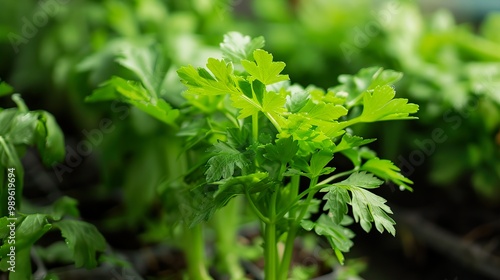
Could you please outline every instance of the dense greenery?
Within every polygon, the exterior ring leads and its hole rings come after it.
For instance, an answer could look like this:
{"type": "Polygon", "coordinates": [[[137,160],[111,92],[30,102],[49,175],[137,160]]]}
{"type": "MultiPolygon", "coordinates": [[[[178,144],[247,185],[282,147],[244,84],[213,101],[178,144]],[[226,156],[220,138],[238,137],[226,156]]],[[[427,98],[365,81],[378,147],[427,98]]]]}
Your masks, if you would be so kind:
{"type": "MultiPolygon", "coordinates": [[[[9,178],[15,177],[17,210],[18,265],[25,274],[16,274],[21,280],[29,276],[32,258],[51,264],[50,255],[65,255],[56,262],[91,268],[99,265],[130,266],[113,254],[103,237],[122,231],[132,232],[142,246],[153,244],[181,247],[188,265],[178,269],[193,279],[206,279],[220,275],[230,275],[231,279],[243,279],[249,269],[239,261],[257,263],[264,257],[266,279],[310,279],[321,269],[301,267],[292,260],[297,244],[314,236],[312,248],[325,237],[333,249],[318,259],[331,267],[344,262],[344,254],[352,247],[356,221],[366,231],[374,228],[395,234],[394,219],[379,187],[385,180],[404,190],[417,178],[422,182],[414,187],[422,192],[438,186],[446,187],[450,197],[473,188],[477,197],[493,208],[500,202],[500,59],[499,14],[491,13],[480,23],[461,23],[446,9],[425,16],[414,1],[311,1],[141,0],[70,1],[50,0],[37,3],[0,0],[0,79],[0,111],[1,224],[8,225],[9,178]],[[23,156],[36,154],[62,189],[75,188],[75,192],[53,193],[38,201],[23,189],[24,181],[35,180],[24,174],[23,156]],[[83,193],[92,193],[92,200],[119,204],[93,222],[87,220],[83,193]],[[241,245],[241,231],[248,227],[258,227],[263,235],[250,238],[249,244],[241,245]],[[78,194],[77,178],[99,178],[78,194]],[[417,119],[412,121],[380,122],[386,120],[417,119]],[[54,239],[54,228],[63,234],[54,239]],[[83,231],[92,236],[82,241],[83,231]],[[14,89],[21,93],[31,112],[14,89]]],[[[1,269],[7,271],[8,227],[2,226],[1,269]]],[[[362,270],[346,261],[345,274],[356,275],[362,270]]]]}

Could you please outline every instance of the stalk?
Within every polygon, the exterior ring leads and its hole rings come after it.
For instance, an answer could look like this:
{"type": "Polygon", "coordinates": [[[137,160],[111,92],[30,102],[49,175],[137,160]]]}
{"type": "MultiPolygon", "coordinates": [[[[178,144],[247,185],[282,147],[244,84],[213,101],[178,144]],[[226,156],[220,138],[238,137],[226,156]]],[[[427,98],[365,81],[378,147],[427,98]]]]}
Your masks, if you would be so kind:
{"type": "MultiPolygon", "coordinates": [[[[206,259],[204,245],[203,230],[203,226],[201,223],[190,228],[188,224],[184,224],[183,229],[183,236],[184,252],[186,255],[188,275],[190,280],[213,280],[209,275],[205,261],[206,259]]],[[[172,135],[169,133],[168,137],[170,141],[165,146],[165,152],[166,176],[177,179],[175,183],[180,188],[186,187],[181,178],[186,174],[190,165],[188,154],[183,151],[182,142],[176,137],[169,137],[172,135]]]]}
{"type": "Polygon", "coordinates": [[[276,280],[278,264],[277,263],[277,258],[276,235],[276,222],[275,218],[276,214],[277,190],[276,188],[272,194],[269,206],[269,218],[270,222],[266,223],[265,230],[265,245],[265,249],[264,247],[265,254],[264,258],[265,262],[265,280],[276,280]]]}
{"type": "Polygon", "coordinates": [[[217,246],[218,254],[222,261],[224,272],[228,273],[231,279],[237,280],[240,279],[245,279],[245,274],[239,263],[239,259],[235,245],[237,242],[237,238],[238,223],[240,215],[240,206],[242,202],[241,197],[235,197],[223,208],[216,213],[213,220],[217,238],[217,246]]]}
{"type": "MultiPolygon", "coordinates": [[[[305,206],[299,214],[297,218],[294,210],[290,210],[290,216],[293,220],[290,224],[290,229],[289,229],[285,245],[285,249],[281,263],[279,269],[278,280],[285,280],[287,279],[292,257],[294,246],[294,242],[298,232],[300,225],[300,223],[307,212],[307,207],[310,203],[316,192],[311,190],[308,195],[305,202],[305,206]]],[[[308,189],[313,189],[317,185],[318,177],[314,177],[316,178],[312,178],[308,189]]],[[[292,185],[294,183],[292,180],[292,185]]],[[[297,191],[298,193],[298,186],[297,191]]],[[[298,196],[298,194],[295,195],[298,196]]]]}
{"type": "Polygon", "coordinates": [[[196,280],[212,280],[207,271],[205,262],[204,245],[204,240],[203,236],[202,225],[198,224],[190,228],[187,226],[184,227],[184,238],[185,250],[186,258],[188,262],[188,269],[189,279],[196,280]]]}

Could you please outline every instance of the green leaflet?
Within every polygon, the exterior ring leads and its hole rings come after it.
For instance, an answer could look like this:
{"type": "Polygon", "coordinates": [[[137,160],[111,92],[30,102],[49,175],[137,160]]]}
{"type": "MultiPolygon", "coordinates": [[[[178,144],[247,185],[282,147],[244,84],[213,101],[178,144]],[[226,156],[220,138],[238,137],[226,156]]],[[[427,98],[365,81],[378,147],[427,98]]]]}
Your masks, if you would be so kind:
{"type": "Polygon", "coordinates": [[[97,266],[96,253],[105,251],[106,247],[106,242],[103,236],[102,236],[94,225],[82,221],[74,220],[63,220],[53,223],[53,226],[60,229],[62,235],[65,239],[67,245],[73,253],[75,261],[75,266],[78,267],[93,268],[97,266]]]}
{"type": "Polygon", "coordinates": [[[347,211],[345,204],[347,203],[351,204],[355,221],[360,223],[362,227],[366,232],[370,231],[373,221],[378,231],[382,233],[385,229],[393,235],[395,235],[394,220],[387,215],[392,213],[389,207],[385,204],[386,200],[365,189],[370,189],[379,187],[383,182],[375,177],[371,174],[364,172],[350,174],[350,177],[340,182],[334,184],[322,190],[329,193],[323,198],[328,201],[324,208],[329,210],[332,214],[333,220],[337,222],[343,218],[347,211]],[[347,191],[351,192],[351,199],[348,200],[347,191]],[[339,190],[336,188],[341,188],[346,190],[339,190]]]}
{"type": "Polygon", "coordinates": [[[259,49],[253,52],[253,57],[255,62],[250,61],[246,60],[241,61],[241,63],[247,72],[254,77],[266,85],[273,84],[282,81],[289,80],[288,75],[280,75],[281,71],[285,68],[285,63],[281,62],[273,62],[273,56],[269,53],[263,50],[259,49]]]}
{"type": "Polygon", "coordinates": [[[365,170],[372,173],[381,178],[385,180],[389,180],[400,186],[404,187],[403,188],[411,191],[413,189],[407,185],[414,183],[412,181],[405,177],[400,173],[399,174],[400,169],[391,162],[392,161],[377,158],[375,157],[370,159],[365,163],[361,166],[361,170],[365,170]]]}
{"type": "Polygon", "coordinates": [[[410,117],[409,115],[418,111],[418,105],[410,103],[408,104],[408,99],[398,98],[394,99],[395,95],[394,89],[387,85],[382,86],[378,86],[373,89],[373,92],[367,91],[363,98],[363,112],[359,119],[364,122],[370,122],[387,120],[408,119],[414,119],[417,117],[410,117]]]}
{"type": "Polygon", "coordinates": [[[334,250],[341,264],[343,264],[344,258],[342,252],[348,252],[353,245],[353,241],[351,239],[355,236],[353,232],[347,228],[342,225],[349,224],[349,219],[344,220],[344,223],[336,223],[330,218],[324,214],[315,222],[308,220],[302,220],[301,225],[305,230],[310,230],[315,229],[316,234],[320,235],[325,236],[334,250]]]}
{"type": "Polygon", "coordinates": [[[86,97],[85,101],[90,102],[105,101],[117,99],[130,104],[161,121],[167,124],[175,125],[175,121],[180,114],[178,109],[173,109],[164,99],[155,99],[139,82],[125,80],[119,77],[112,77],[111,79],[102,84],[100,88],[94,91],[91,95],[86,97]]]}
{"type": "Polygon", "coordinates": [[[170,66],[158,45],[152,45],[148,47],[138,47],[132,44],[127,44],[123,49],[117,59],[117,62],[126,68],[132,71],[136,75],[147,90],[151,94],[152,100],[156,100],[165,94],[166,89],[164,84],[167,76],[167,72],[170,66]]]}
{"type": "Polygon", "coordinates": [[[207,182],[211,183],[220,180],[221,178],[226,179],[230,178],[235,173],[235,166],[242,170],[249,166],[249,161],[245,157],[243,153],[233,148],[227,144],[223,142],[219,142],[209,151],[215,154],[209,159],[207,163],[208,168],[205,173],[207,182]]]}
{"type": "Polygon", "coordinates": [[[375,141],[377,139],[364,139],[361,137],[353,135],[347,133],[345,134],[344,134],[339,144],[336,145],[333,151],[334,153],[350,149],[364,145],[368,144],[375,141]]]}
{"type": "Polygon", "coordinates": [[[205,185],[196,188],[190,192],[189,201],[185,201],[188,205],[183,205],[183,215],[188,215],[189,224],[192,226],[201,222],[209,220],[217,210],[225,206],[233,197],[247,193],[252,194],[260,192],[268,188],[272,184],[266,179],[269,175],[263,172],[259,172],[243,176],[232,177],[228,179],[217,182],[213,189],[205,185]]]}
{"type": "MultiPolygon", "coordinates": [[[[76,200],[68,197],[63,197],[48,207],[31,209],[33,211],[39,212],[34,214],[20,214],[15,222],[16,226],[16,251],[19,252],[25,250],[29,252],[32,246],[46,233],[53,228],[59,228],[64,238],[66,238],[66,244],[74,255],[74,258],[77,266],[83,266],[87,268],[94,268],[97,264],[95,253],[98,251],[103,252],[106,248],[106,243],[103,237],[94,226],[85,222],[76,220],[62,219],[65,216],[79,217],[76,200]]],[[[7,225],[12,222],[7,219],[7,216],[0,218],[0,239],[5,241],[8,234],[9,234],[7,225]]],[[[25,266],[18,272],[23,275],[31,275],[31,268],[29,263],[24,262],[30,259],[30,254],[27,254],[24,259],[18,254],[19,263],[25,266]]],[[[7,259],[6,256],[10,249],[11,244],[4,242],[0,247],[0,259],[7,259]]],[[[2,270],[6,270],[5,263],[0,264],[2,270]]],[[[30,213],[30,209],[26,209],[30,213]]]]}
{"type": "Polygon", "coordinates": [[[233,67],[231,63],[227,63],[222,60],[211,58],[209,58],[206,67],[210,72],[203,68],[199,68],[197,69],[192,66],[181,67],[177,72],[182,81],[188,88],[185,94],[202,95],[220,95],[236,93],[237,94],[241,92],[237,87],[233,71],[233,67]]]}
{"type": "Polygon", "coordinates": [[[220,48],[223,54],[224,59],[232,62],[238,64],[243,60],[251,60],[253,59],[252,55],[255,50],[263,47],[265,43],[264,37],[257,37],[252,39],[250,36],[244,36],[240,33],[236,32],[230,32],[226,34],[225,33],[223,41],[220,45],[220,48]]]}

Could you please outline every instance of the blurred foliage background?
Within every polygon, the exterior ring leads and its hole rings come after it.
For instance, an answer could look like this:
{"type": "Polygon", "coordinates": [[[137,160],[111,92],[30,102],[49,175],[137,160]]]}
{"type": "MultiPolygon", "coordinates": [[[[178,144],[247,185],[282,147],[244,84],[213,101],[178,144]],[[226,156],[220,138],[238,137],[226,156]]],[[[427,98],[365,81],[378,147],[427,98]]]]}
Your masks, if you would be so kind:
{"type": "MultiPolygon", "coordinates": [[[[126,0],[82,1],[78,0],[12,1],[0,0],[0,78],[22,93],[29,108],[46,110],[53,113],[65,132],[68,150],[95,128],[103,118],[111,119],[115,129],[99,138],[91,155],[82,159],[83,163],[58,177],[55,171],[35,169],[36,158],[28,163],[26,195],[36,202],[53,201],[60,192],[79,198],[83,216],[100,224],[108,238],[116,236],[125,229],[145,242],[157,242],[170,230],[168,226],[158,227],[158,221],[168,224],[169,217],[159,210],[166,207],[157,185],[166,175],[163,171],[175,163],[168,145],[172,138],[159,122],[139,111],[123,104],[87,104],[83,100],[103,82],[115,75],[134,78],[135,74],[117,61],[126,52],[141,48],[151,49],[150,55],[137,58],[147,64],[156,64],[159,57],[165,57],[165,76],[161,77],[161,97],[173,105],[182,106],[184,101],[180,93],[183,89],[174,71],[183,65],[201,66],[208,56],[219,56],[218,45],[224,33],[232,31],[266,38],[266,48],[287,65],[285,71],[296,82],[326,87],[337,83],[336,77],[342,74],[354,74],[361,68],[380,66],[403,72],[405,77],[396,85],[398,94],[420,105],[419,121],[357,127],[366,135],[382,139],[375,149],[383,157],[392,159],[415,183],[415,194],[389,194],[389,200],[399,207],[418,212],[457,235],[462,237],[479,226],[496,222],[477,242],[498,242],[498,214],[500,197],[500,3],[493,1],[428,1],[252,0],[126,0]]],[[[408,258],[416,263],[406,269],[427,267],[433,277],[450,278],[461,275],[443,274],[437,266],[421,259],[420,247],[408,241],[414,235],[403,232],[400,239],[408,258]]],[[[368,265],[367,280],[385,270],[368,265]]],[[[362,87],[363,79],[353,78],[352,87],[362,87]]],[[[357,255],[368,255],[370,243],[367,248],[357,255]]],[[[499,245],[489,251],[498,253],[499,245]]],[[[6,97],[0,101],[10,104],[6,97]]],[[[382,275],[379,279],[390,279],[382,275]]]]}

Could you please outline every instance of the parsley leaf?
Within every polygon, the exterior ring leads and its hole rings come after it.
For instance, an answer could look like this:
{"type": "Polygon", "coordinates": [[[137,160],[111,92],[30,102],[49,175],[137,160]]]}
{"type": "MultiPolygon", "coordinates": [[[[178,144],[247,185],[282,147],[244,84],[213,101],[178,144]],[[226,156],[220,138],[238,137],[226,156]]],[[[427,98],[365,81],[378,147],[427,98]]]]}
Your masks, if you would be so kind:
{"type": "Polygon", "coordinates": [[[270,144],[265,146],[266,154],[264,154],[265,157],[271,160],[279,162],[282,164],[287,164],[296,154],[298,150],[298,146],[297,141],[294,141],[291,137],[289,138],[278,139],[274,145],[270,144]]]}
{"type": "Polygon", "coordinates": [[[343,224],[336,223],[326,215],[322,214],[316,222],[313,222],[309,220],[302,220],[301,225],[305,230],[310,230],[314,228],[316,234],[325,236],[334,250],[339,261],[343,263],[344,258],[342,252],[348,252],[353,245],[352,239],[355,235],[350,229],[341,226],[349,223],[349,219],[345,220],[343,224]]]}
{"type": "Polygon", "coordinates": [[[289,80],[288,75],[279,75],[285,66],[285,62],[273,62],[273,56],[269,53],[260,49],[258,49],[253,52],[254,62],[247,60],[242,60],[241,63],[247,72],[254,77],[266,85],[269,85],[278,82],[282,81],[289,80]]]}
{"type": "MultiPolygon", "coordinates": [[[[352,174],[346,179],[340,182],[333,184],[329,187],[323,189],[323,191],[328,191],[329,195],[325,196],[325,199],[335,199],[330,202],[329,206],[336,202],[347,203],[351,204],[355,221],[360,223],[363,229],[368,233],[372,226],[373,221],[378,231],[382,233],[385,229],[393,235],[395,235],[394,220],[387,215],[392,213],[391,209],[385,204],[386,200],[365,189],[378,188],[383,182],[375,177],[371,174],[364,172],[357,172],[352,174]],[[346,201],[345,191],[334,190],[336,188],[343,188],[351,192],[352,199],[346,201]],[[342,199],[344,202],[339,201],[342,199]]],[[[330,208],[335,221],[339,220],[341,215],[346,213],[345,206],[341,206],[341,210],[330,208]]]]}
{"type": "Polygon", "coordinates": [[[225,33],[223,41],[220,45],[220,48],[223,54],[224,59],[232,62],[238,64],[243,60],[252,60],[252,54],[255,50],[264,47],[265,41],[262,36],[254,38],[253,39],[249,36],[245,36],[238,32],[230,32],[226,34],[225,33]]]}
{"type": "Polygon", "coordinates": [[[372,173],[381,178],[385,180],[389,180],[393,182],[399,186],[411,191],[413,189],[407,185],[414,183],[409,179],[405,177],[400,173],[400,169],[395,165],[391,161],[375,157],[370,159],[361,166],[361,170],[365,170],[372,173]]]}
{"type": "Polygon", "coordinates": [[[231,63],[227,63],[222,60],[211,58],[209,58],[206,66],[212,73],[203,68],[195,68],[192,66],[181,67],[177,72],[182,81],[188,88],[185,94],[204,95],[221,95],[233,93],[240,93],[235,82],[235,77],[233,73],[233,68],[231,63]]]}
{"type": "Polygon", "coordinates": [[[409,114],[416,113],[418,110],[418,105],[410,103],[409,104],[407,99],[401,98],[392,99],[395,97],[395,92],[393,88],[387,85],[382,86],[378,86],[371,92],[369,91],[365,92],[363,99],[363,111],[360,118],[363,122],[371,122],[387,120],[410,119],[416,119],[416,117],[410,117],[409,114]]]}
{"type": "Polygon", "coordinates": [[[351,204],[353,209],[353,214],[356,222],[360,222],[363,229],[367,232],[369,232],[371,228],[371,222],[374,222],[377,229],[381,234],[384,230],[384,228],[393,235],[395,235],[394,220],[388,216],[388,213],[392,214],[391,209],[385,204],[386,200],[385,199],[370,192],[364,189],[356,187],[351,187],[350,189],[352,196],[351,204]]]}
{"type": "Polygon", "coordinates": [[[86,97],[85,101],[90,102],[113,100],[117,99],[135,106],[139,109],[146,113],[167,124],[174,125],[176,120],[180,113],[178,109],[174,109],[164,100],[160,98],[154,102],[150,101],[154,98],[150,95],[150,91],[146,90],[139,82],[127,80],[115,76],[101,85],[99,89],[93,91],[91,95],[86,97]]]}
{"type": "Polygon", "coordinates": [[[335,223],[339,224],[343,220],[344,216],[348,213],[348,209],[347,204],[350,200],[350,198],[347,189],[334,187],[336,188],[329,188],[327,195],[326,193],[323,199],[327,201],[326,202],[323,210],[328,210],[331,217],[335,223]]]}
{"type": "Polygon", "coordinates": [[[150,101],[154,104],[157,99],[164,94],[165,87],[163,85],[167,76],[167,72],[170,66],[165,59],[165,56],[162,54],[161,49],[158,45],[153,45],[146,47],[139,47],[132,44],[126,44],[117,61],[119,64],[132,71],[139,79],[150,94],[152,100],[150,101]]]}
{"type": "Polygon", "coordinates": [[[211,188],[211,186],[205,185],[200,186],[194,189],[189,193],[189,197],[184,197],[180,198],[188,205],[180,205],[184,209],[183,213],[191,226],[195,225],[203,221],[209,220],[217,210],[223,207],[234,197],[248,192],[250,194],[260,192],[269,187],[271,182],[267,180],[268,174],[263,172],[259,172],[243,176],[234,177],[218,182],[216,188],[211,188]]]}
{"type": "Polygon", "coordinates": [[[106,242],[103,236],[102,236],[94,225],[82,221],[74,220],[63,220],[53,223],[53,225],[61,230],[61,234],[65,239],[66,243],[74,255],[75,262],[75,266],[78,267],[93,268],[97,266],[96,255],[96,251],[104,252],[106,249],[106,242]]]}
{"type": "Polygon", "coordinates": [[[353,135],[347,133],[345,134],[344,134],[339,144],[337,144],[333,151],[334,153],[346,150],[363,145],[370,143],[376,140],[377,139],[364,139],[361,137],[353,135]]]}
{"type": "Polygon", "coordinates": [[[222,178],[226,179],[232,177],[235,171],[235,167],[238,167],[243,170],[249,166],[249,163],[244,154],[230,146],[226,142],[219,142],[215,144],[213,148],[210,149],[210,152],[216,154],[208,160],[207,164],[208,168],[205,173],[207,182],[214,182],[219,180],[222,178]]]}

